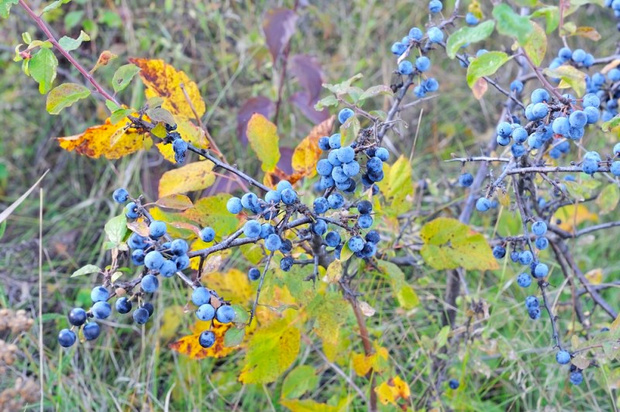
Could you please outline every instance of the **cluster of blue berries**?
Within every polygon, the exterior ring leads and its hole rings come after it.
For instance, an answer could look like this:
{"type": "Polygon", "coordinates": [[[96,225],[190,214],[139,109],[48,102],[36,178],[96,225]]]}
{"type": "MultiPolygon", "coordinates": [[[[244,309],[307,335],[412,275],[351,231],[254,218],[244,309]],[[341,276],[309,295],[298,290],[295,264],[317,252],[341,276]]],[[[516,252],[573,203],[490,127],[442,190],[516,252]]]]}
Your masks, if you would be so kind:
{"type": "MultiPolygon", "coordinates": [[[[152,220],[149,225],[149,236],[142,236],[134,232],[128,237],[127,244],[131,252],[131,262],[137,266],[144,266],[143,272],[137,283],[128,285],[130,290],[139,283],[141,290],[128,297],[120,295],[115,303],[115,310],[122,315],[132,311],[134,302],[139,302],[138,307],[133,311],[132,318],[139,325],[145,324],[153,314],[154,308],[152,304],[143,301],[144,295],[155,293],[159,288],[160,278],[170,278],[178,271],[186,269],[191,263],[188,255],[189,245],[184,239],[166,240],[167,227],[164,222],[152,220]]],[[[111,315],[112,309],[109,301],[113,296],[126,293],[123,285],[115,289],[111,294],[103,284],[92,289],[91,294],[92,306],[88,312],[81,308],[74,308],[69,314],[69,322],[73,327],[82,328],[83,337],[87,340],[96,339],[101,331],[97,322],[85,323],[88,317],[98,320],[106,319],[111,315]]],[[[206,321],[216,319],[222,323],[233,322],[235,315],[234,310],[229,305],[223,304],[217,296],[203,287],[197,287],[192,296],[193,302],[198,306],[197,317],[206,321]],[[212,304],[217,304],[217,311],[212,304]]],[[[62,347],[71,347],[78,337],[72,329],[62,329],[57,339],[62,347]]],[[[136,219],[142,216],[136,201],[131,201],[125,205],[126,216],[131,219],[136,219]]],[[[117,203],[124,204],[130,199],[126,189],[120,188],[113,192],[113,198],[117,203]]],[[[200,232],[200,238],[205,242],[212,242],[216,238],[213,228],[205,227],[200,232]]],[[[202,332],[207,338],[201,339],[201,346],[211,347],[216,339],[211,331],[202,332]]]]}
{"type": "MultiPolygon", "coordinates": [[[[391,47],[391,52],[399,58],[398,73],[405,76],[418,76],[418,84],[414,87],[413,92],[419,98],[424,97],[427,93],[437,91],[439,87],[438,81],[432,77],[425,77],[424,74],[430,69],[431,61],[426,55],[430,50],[432,44],[442,42],[444,38],[444,33],[439,27],[430,27],[425,35],[419,27],[414,27],[409,32],[401,41],[394,43],[391,47]],[[418,49],[421,55],[412,62],[402,58],[403,54],[414,47],[418,49]]],[[[436,10],[441,11],[442,6],[438,8],[436,4],[433,7],[433,3],[442,3],[437,0],[433,0],[430,5],[431,11],[436,10]]]]}

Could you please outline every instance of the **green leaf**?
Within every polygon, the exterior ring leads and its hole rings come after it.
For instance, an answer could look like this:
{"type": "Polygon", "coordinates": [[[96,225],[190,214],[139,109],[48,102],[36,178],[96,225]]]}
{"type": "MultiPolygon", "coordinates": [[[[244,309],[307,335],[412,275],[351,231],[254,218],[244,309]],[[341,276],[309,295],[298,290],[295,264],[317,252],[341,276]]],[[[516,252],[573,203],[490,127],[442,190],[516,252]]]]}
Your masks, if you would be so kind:
{"type": "Polygon", "coordinates": [[[129,115],[135,112],[135,110],[130,108],[126,109],[120,109],[116,110],[112,113],[110,117],[110,121],[112,124],[116,124],[127,117],[129,115]]]}
{"type": "Polygon", "coordinates": [[[413,288],[408,284],[406,283],[405,276],[401,269],[396,265],[388,261],[380,260],[379,259],[378,264],[379,269],[390,279],[393,292],[401,307],[407,310],[412,309],[419,305],[419,299],[413,288]]]}
{"type": "Polygon", "coordinates": [[[127,219],[124,213],[120,215],[115,217],[114,217],[108,221],[105,225],[104,229],[109,241],[117,245],[122,242],[127,231],[127,219]]]}
{"type": "Polygon", "coordinates": [[[118,68],[114,74],[113,77],[112,83],[114,91],[117,93],[125,89],[130,83],[133,78],[141,69],[134,64],[127,64],[118,68]]]}
{"type": "Polygon", "coordinates": [[[341,95],[348,94],[352,87],[351,84],[356,81],[362,78],[364,76],[359,73],[352,77],[340,83],[336,84],[324,84],[322,85],[336,95],[340,96],[341,95]]]}
{"type": "Polygon", "coordinates": [[[525,44],[528,36],[533,29],[533,27],[529,18],[525,16],[521,16],[514,11],[508,4],[500,3],[494,7],[492,14],[497,22],[497,28],[499,33],[512,37],[517,39],[520,44],[525,44]]]}
{"type": "Polygon", "coordinates": [[[465,44],[479,42],[489,37],[492,33],[496,23],[491,19],[473,27],[464,26],[452,34],[447,40],[446,49],[448,56],[452,59],[454,59],[458,50],[465,44]]]}
{"type": "Polygon", "coordinates": [[[280,158],[279,143],[279,139],[276,125],[271,122],[264,116],[258,113],[254,113],[247,124],[247,135],[250,145],[262,163],[261,167],[264,172],[273,172],[280,158]]]}
{"type": "Polygon", "coordinates": [[[75,50],[85,41],[90,41],[89,35],[83,31],[81,31],[77,39],[75,39],[65,36],[59,39],[58,43],[59,43],[61,47],[67,51],[71,51],[75,50]]]}
{"type": "Polygon", "coordinates": [[[483,54],[472,61],[467,70],[467,82],[470,88],[472,89],[477,80],[483,77],[492,75],[504,64],[510,59],[507,54],[503,52],[496,52],[490,52],[483,54]]]}
{"type": "Polygon", "coordinates": [[[528,37],[523,47],[525,51],[532,61],[536,66],[540,66],[545,56],[547,48],[547,37],[545,33],[541,26],[536,23],[532,22],[533,28],[534,28],[528,37]]]}
{"type": "Polygon", "coordinates": [[[551,78],[558,78],[562,81],[558,84],[558,88],[567,88],[569,87],[573,89],[578,97],[583,96],[586,89],[586,74],[580,70],[570,65],[563,65],[555,69],[544,69],[543,73],[551,78]]]}
{"type": "Polygon", "coordinates": [[[596,204],[599,206],[601,215],[607,214],[613,211],[617,206],[620,199],[620,190],[616,184],[613,183],[608,185],[603,189],[599,195],[596,200],[596,204]]]}
{"type": "Polygon", "coordinates": [[[14,5],[18,4],[18,0],[0,0],[0,17],[7,18],[8,18],[10,11],[11,7],[14,5]]]}
{"type": "Polygon", "coordinates": [[[541,8],[537,10],[532,13],[532,17],[544,17],[546,21],[546,33],[550,33],[554,31],[559,25],[560,15],[558,6],[547,6],[541,8]]]}
{"type": "Polygon", "coordinates": [[[71,11],[67,13],[64,17],[64,21],[65,29],[68,31],[75,27],[78,24],[83,21],[84,11],[82,10],[74,10],[76,11],[71,11]]]}
{"type": "Polygon", "coordinates": [[[6,226],[7,226],[6,220],[5,220],[0,223],[0,240],[3,237],[6,230],[6,226]]]}
{"type": "Polygon", "coordinates": [[[305,393],[314,389],[319,382],[319,378],[316,373],[316,371],[312,366],[306,365],[302,365],[296,367],[288,374],[284,380],[282,388],[282,398],[295,399],[300,397],[305,393]]]}
{"type": "Polygon", "coordinates": [[[249,343],[245,359],[244,366],[239,377],[240,381],[246,384],[252,383],[256,383],[260,384],[273,382],[293,363],[299,353],[301,336],[300,331],[290,320],[284,318],[256,331],[249,343]]]}
{"type": "Polygon", "coordinates": [[[470,270],[493,270],[498,268],[498,264],[492,253],[491,249],[484,236],[472,230],[466,225],[453,218],[438,218],[424,225],[421,230],[420,235],[424,243],[420,253],[429,265],[438,270],[453,269],[460,267],[470,270]]]}
{"type": "Polygon", "coordinates": [[[29,44],[33,41],[32,40],[31,36],[28,32],[24,32],[23,34],[22,32],[22,38],[24,42],[24,43],[29,44]]]}
{"type": "MultiPolygon", "coordinates": [[[[228,194],[219,194],[214,196],[202,198],[195,202],[194,207],[184,211],[181,216],[199,224],[202,227],[210,226],[215,230],[216,234],[220,234],[231,233],[236,230],[240,220],[237,216],[227,212],[226,205],[231,196],[228,194]]],[[[179,218],[173,217],[173,222],[179,218]]],[[[171,216],[179,216],[178,214],[171,216]]]]}
{"type": "Polygon", "coordinates": [[[101,269],[97,266],[92,264],[88,264],[75,271],[71,276],[71,278],[77,277],[89,274],[101,272],[101,269]]]}
{"type": "Polygon", "coordinates": [[[324,295],[317,294],[307,308],[309,314],[314,321],[314,331],[321,339],[324,342],[334,345],[338,343],[340,338],[340,331],[347,317],[350,306],[340,293],[334,292],[329,292],[324,295]]]}
{"type": "Polygon", "coordinates": [[[48,5],[42,10],[42,14],[43,14],[56,9],[60,7],[65,4],[69,3],[72,0],[57,0],[55,1],[54,1],[48,5]]]}
{"type": "Polygon", "coordinates": [[[396,216],[405,212],[411,207],[411,201],[407,199],[413,194],[412,171],[411,165],[406,157],[401,155],[392,165],[384,163],[383,170],[385,177],[378,185],[380,189],[387,201],[384,210],[387,215],[396,216]]]}
{"type": "Polygon", "coordinates": [[[341,140],[342,146],[347,146],[354,142],[358,135],[360,128],[361,130],[361,125],[359,119],[355,116],[351,116],[340,128],[341,140]]]}
{"type": "Polygon", "coordinates": [[[620,116],[616,115],[615,117],[608,121],[602,124],[602,127],[603,131],[608,132],[617,127],[620,126],[620,116]]]}
{"type": "Polygon", "coordinates": [[[244,324],[248,322],[249,318],[249,314],[247,310],[241,305],[237,304],[233,304],[232,307],[235,313],[234,323],[237,324],[244,324]]]}
{"type": "Polygon", "coordinates": [[[337,99],[334,95],[330,95],[318,101],[314,106],[315,110],[320,111],[324,108],[327,107],[338,106],[339,103],[337,99]]]}
{"type": "Polygon", "coordinates": [[[64,83],[51,90],[47,97],[46,104],[46,109],[50,114],[55,115],[59,114],[64,108],[69,107],[74,103],[89,96],[91,91],[82,85],[71,83],[64,83]]]}
{"type": "Polygon", "coordinates": [[[245,335],[245,328],[238,328],[234,327],[226,331],[224,338],[224,347],[233,347],[238,346],[242,342],[245,335]]]}
{"type": "Polygon", "coordinates": [[[362,93],[357,100],[362,101],[375,96],[382,94],[382,95],[393,96],[394,93],[390,87],[385,85],[378,85],[369,88],[362,93]]]}
{"type": "Polygon", "coordinates": [[[29,70],[32,77],[39,85],[39,90],[41,94],[45,94],[51,90],[53,81],[56,78],[58,62],[56,57],[52,51],[43,47],[35,54],[31,57],[29,64],[29,70]]]}

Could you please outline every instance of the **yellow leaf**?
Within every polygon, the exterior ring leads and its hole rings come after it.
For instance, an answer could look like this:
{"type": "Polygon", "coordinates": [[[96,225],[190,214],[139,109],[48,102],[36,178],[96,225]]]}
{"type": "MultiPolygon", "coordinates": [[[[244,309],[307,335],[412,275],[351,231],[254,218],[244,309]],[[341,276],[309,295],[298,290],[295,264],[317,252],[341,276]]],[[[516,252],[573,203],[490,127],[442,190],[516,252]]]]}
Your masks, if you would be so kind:
{"type": "Polygon", "coordinates": [[[563,65],[555,69],[544,69],[543,73],[551,78],[557,78],[562,79],[558,85],[558,88],[572,88],[575,92],[577,96],[581,96],[584,94],[586,86],[586,74],[572,66],[568,65],[563,65]]]}
{"type": "Polygon", "coordinates": [[[287,319],[281,319],[264,328],[257,331],[251,339],[249,343],[245,359],[245,364],[239,377],[240,381],[246,384],[253,383],[267,383],[275,381],[294,361],[299,353],[301,336],[300,330],[287,319]]]}
{"type": "Polygon", "coordinates": [[[397,215],[407,211],[410,207],[410,202],[405,199],[412,195],[414,188],[412,178],[411,166],[407,158],[401,155],[391,166],[384,162],[383,169],[385,177],[378,185],[387,200],[389,205],[386,209],[397,215]]]}
{"type": "Polygon", "coordinates": [[[598,216],[590,212],[584,204],[576,204],[565,206],[557,210],[553,217],[552,221],[560,220],[559,228],[568,232],[572,232],[582,223],[586,221],[598,221],[598,216]]]}
{"type": "Polygon", "coordinates": [[[184,313],[183,307],[178,305],[166,307],[163,312],[162,321],[159,332],[159,339],[166,341],[174,337],[178,328],[181,326],[184,313]]]}
{"type": "Polygon", "coordinates": [[[127,128],[125,123],[121,122],[113,125],[108,117],[104,124],[87,128],[84,133],[72,136],[60,137],[57,138],[61,148],[68,151],[75,151],[80,154],[93,158],[97,158],[103,155],[108,159],[117,159],[121,157],[135,152],[142,149],[148,149],[152,144],[152,140],[147,132],[138,130],[133,128],[127,128]],[[116,142],[111,141],[115,138],[116,142]]]}
{"type": "MultiPolygon", "coordinates": [[[[204,130],[203,130],[195,125],[190,121],[177,116],[176,118],[177,124],[177,131],[185,141],[198,148],[207,149],[209,145],[204,130]]],[[[165,144],[161,142],[156,144],[157,148],[165,159],[172,163],[175,163],[174,152],[171,144],[165,144]]]]}
{"type": "Polygon", "coordinates": [[[355,372],[358,376],[365,376],[371,369],[375,361],[376,355],[367,356],[362,353],[354,353],[352,356],[353,368],[355,372]]]}
{"type": "Polygon", "coordinates": [[[162,60],[153,60],[138,58],[130,58],[129,61],[137,66],[141,69],[139,74],[146,87],[145,94],[147,98],[156,97],[160,97],[164,100],[162,107],[170,112],[174,115],[178,115],[188,118],[195,118],[194,114],[181,86],[183,86],[198,116],[202,116],[206,110],[205,104],[201,97],[197,85],[182,71],[178,71],[171,66],[167,64],[162,60]]]}
{"type": "Polygon", "coordinates": [[[206,161],[197,161],[167,172],[163,174],[159,182],[159,197],[205,189],[213,184],[215,180],[215,176],[212,171],[213,163],[206,161]]]}
{"type": "Polygon", "coordinates": [[[253,287],[251,287],[247,274],[237,269],[232,269],[226,273],[218,272],[213,272],[208,274],[202,278],[202,283],[206,286],[217,291],[220,296],[234,304],[246,305],[253,297],[255,295],[253,287]]]}
{"type": "Polygon", "coordinates": [[[394,405],[398,404],[396,402],[399,398],[405,399],[410,397],[410,389],[407,383],[402,380],[399,376],[395,376],[395,377],[383,383],[374,389],[377,393],[382,404],[386,405],[389,403],[394,405]]]}
{"type": "Polygon", "coordinates": [[[327,283],[337,283],[341,279],[343,271],[342,268],[342,261],[336,259],[330,263],[327,269],[324,279],[327,283]]]}
{"type": "Polygon", "coordinates": [[[527,54],[532,60],[536,66],[539,66],[543,60],[546,53],[547,45],[547,38],[544,30],[541,26],[534,22],[531,22],[533,29],[528,36],[524,45],[524,48],[527,54]]]}
{"type": "Polygon", "coordinates": [[[402,398],[406,398],[410,397],[411,394],[410,389],[407,383],[402,380],[399,376],[397,376],[392,379],[393,383],[398,392],[398,395],[402,398]]]}
{"type": "Polygon", "coordinates": [[[231,327],[235,327],[233,323],[221,324],[217,320],[213,320],[213,325],[211,329],[214,333],[216,337],[215,344],[211,347],[207,349],[199,345],[199,335],[205,330],[209,329],[210,322],[201,322],[200,326],[196,328],[193,334],[183,337],[177,341],[169,345],[169,348],[190,357],[192,359],[202,359],[208,357],[220,358],[226,356],[239,348],[239,346],[232,348],[224,346],[224,335],[231,327]]]}
{"type": "Polygon", "coordinates": [[[601,268],[597,268],[589,271],[585,274],[585,276],[589,281],[592,285],[597,285],[601,283],[602,283],[603,277],[603,272],[601,268]]]}
{"type": "Polygon", "coordinates": [[[462,267],[466,269],[487,270],[493,270],[499,267],[497,261],[493,256],[489,245],[482,235],[472,230],[466,225],[455,219],[447,218],[439,218],[425,224],[421,230],[420,235],[424,243],[421,253],[426,262],[434,268],[441,270],[462,267]]]}
{"type": "Polygon", "coordinates": [[[266,172],[270,172],[274,171],[280,158],[279,143],[279,138],[277,134],[277,127],[265,117],[262,114],[254,113],[247,125],[247,136],[252,148],[262,163],[262,170],[266,172]]]}

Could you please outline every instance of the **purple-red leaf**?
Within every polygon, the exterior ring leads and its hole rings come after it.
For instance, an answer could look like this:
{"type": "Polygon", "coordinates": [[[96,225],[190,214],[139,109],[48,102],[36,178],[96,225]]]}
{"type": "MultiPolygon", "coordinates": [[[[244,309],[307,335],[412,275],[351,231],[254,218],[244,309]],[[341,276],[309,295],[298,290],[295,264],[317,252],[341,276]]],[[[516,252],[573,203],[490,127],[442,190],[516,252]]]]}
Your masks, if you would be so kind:
{"type": "Polygon", "coordinates": [[[320,64],[314,57],[307,55],[299,54],[291,57],[290,62],[290,71],[297,79],[299,83],[305,90],[309,98],[309,102],[316,103],[320,96],[322,91],[323,75],[320,64]]]}
{"type": "Polygon", "coordinates": [[[329,116],[329,112],[326,108],[320,111],[317,111],[314,107],[317,101],[310,101],[306,92],[299,91],[293,94],[289,99],[311,122],[317,124],[322,122],[326,120],[329,116]]]}
{"type": "Polygon", "coordinates": [[[263,22],[263,28],[268,48],[272,56],[273,61],[276,61],[288,43],[295,31],[296,22],[299,16],[292,10],[284,8],[279,8],[277,9],[272,9],[268,11],[263,22]]]}
{"type": "Polygon", "coordinates": [[[238,111],[237,120],[238,124],[237,131],[238,136],[244,145],[248,143],[246,131],[248,123],[253,114],[257,113],[261,114],[267,118],[269,118],[273,116],[275,112],[275,105],[268,97],[259,96],[248,99],[238,111]]]}

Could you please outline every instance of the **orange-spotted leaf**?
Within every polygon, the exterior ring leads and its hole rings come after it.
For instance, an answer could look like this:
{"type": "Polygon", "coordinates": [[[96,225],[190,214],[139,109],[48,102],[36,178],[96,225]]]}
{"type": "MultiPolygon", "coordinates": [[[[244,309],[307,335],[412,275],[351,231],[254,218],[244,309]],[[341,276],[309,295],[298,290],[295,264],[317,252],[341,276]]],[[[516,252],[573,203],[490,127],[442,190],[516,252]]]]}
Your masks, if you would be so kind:
{"type": "Polygon", "coordinates": [[[277,134],[277,127],[264,116],[256,112],[250,119],[247,126],[247,136],[253,150],[257,155],[262,164],[262,170],[266,172],[270,172],[274,171],[280,158],[279,143],[279,138],[277,134]]]}
{"type": "Polygon", "coordinates": [[[230,328],[234,327],[233,323],[222,324],[215,320],[211,329],[214,333],[216,338],[214,345],[208,349],[203,347],[199,344],[199,335],[205,330],[209,329],[209,323],[203,322],[195,327],[193,334],[183,337],[177,341],[169,345],[169,348],[190,357],[192,359],[202,359],[208,357],[222,358],[226,356],[234,351],[238,348],[226,347],[224,343],[224,337],[226,333],[230,328]]]}
{"type": "Polygon", "coordinates": [[[275,381],[296,359],[300,349],[300,341],[301,337],[300,330],[286,318],[272,323],[267,327],[257,330],[248,345],[248,350],[245,359],[245,363],[239,378],[240,381],[246,384],[253,383],[267,383],[275,381]]]}
{"type": "Polygon", "coordinates": [[[104,124],[87,128],[84,133],[72,136],[58,137],[57,139],[62,149],[69,151],[75,151],[80,154],[93,158],[98,158],[102,155],[108,159],[117,159],[121,157],[135,152],[142,149],[147,149],[151,147],[152,143],[152,139],[146,131],[139,130],[134,128],[128,127],[126,122],[120,122],[116,124],[112,124],[109,117],[104,124]]]}
{"type": "Polygon", "coordinates": [[[296,181],[304,177],[313,177],[316,173],[316,164],[320,158],[322,153],[318,146],[318,140],[323,136],[330,136],[336,116],[332,116],[314,127],[306,138],[303,139],[295,149],[292,158],[292,167],[294,171],[293,175],[296,181]]]}
{"type": "Polygon", "coordinates": [[[176,194],[205,189],[213,184],[215,180],[215,176],[212,170],[214,164],[207,160],[190,163],[177,169],[174,169],[163,174],[159,182],[159,196],[163,197],[176,194]]]}
{"type": "Polygon", "coordinates": [[[200,95],[198,87],[183,71],[178,71],[171,66],[167,64],[162,60],[137,58],[130,58],[129,61],[141,69],[139,74],[146,87],[145,94],[147,98],[156,97],[160,97],[164,99],[162,106],[174,115],[178,115],[187,118],[195,118],[194,114],[192,110],[192,105],[198,116],[202,116],[206,110],[206,106],[200,95]]]}
{"type": "Polygon", "coordinates": [[[403,381],[400,377],[397,376],[383,383],[375,388],[375,393],[376,392],[381,403],[385,405],[389,404],[396,405],[399,399],[406,399],[410,397],[410,389],[407,383],[403,381]]]}
{"type": "MultiPolygon", "coordinates": [[[[195,125],[190,121],[179,116],[175,116],[177,127],[177,131],[185,141],[198,148],[207,149],[208,147],[208,141],[206,137],[205,131],[195,125]]],[[[172,144],[165,144],[161,142],[156,144],[158,149],[164,158],[170,162],[175,163],[174,150],[173,152],[172,144]]]]}

